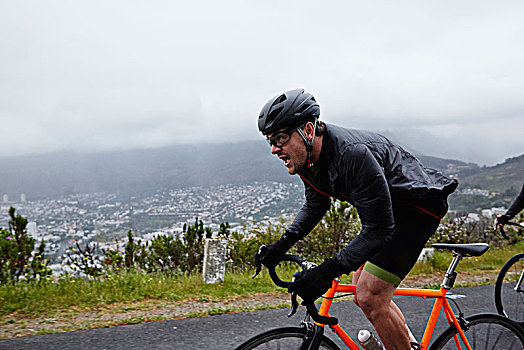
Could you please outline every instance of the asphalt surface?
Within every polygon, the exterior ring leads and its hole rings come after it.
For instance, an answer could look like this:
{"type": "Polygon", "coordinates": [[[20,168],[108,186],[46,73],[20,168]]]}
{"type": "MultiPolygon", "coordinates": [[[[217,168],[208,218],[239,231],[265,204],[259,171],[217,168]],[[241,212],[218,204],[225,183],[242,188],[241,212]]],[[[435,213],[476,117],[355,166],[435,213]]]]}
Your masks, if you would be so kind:
{"type": "MultiPolygon", "coordinates": [[[[0,349],[18,350],[35,349],[95,349],[99,350],[138,349],[232,349],[251,337],[268,329],[284,326],[298,326],[305,314],[304,308],[300,308],[296,315],[291,318],[286,317],[289,309],[268,310],[195,318],[153,322],[141,324],[77,331],[0,340],[0,349]]],[[[494,304],[494,285],[455,289],[451,292],[467,296],[456,300],[466,315],[484,312],[496,312],[494,304]]],[[[395,301],[402,310],[414,334],[420,339],[433,303],[432,299],[424,300],[420,298],[394,297],[395,301]]],[[[360,310],[350,300],[333,304],[330,313],[339,318],[341,326],[354,338],[360,329],[373,329],[360,310]]],[[[445,328],[447,322],[443,321],[437,325],[436,336],[445,328]]],[[[339,342],[336,336],[326,328],[326,335],[337,342],[339,342]]],[[[341,348],[346,348],[340,342],[341,348]]]]}

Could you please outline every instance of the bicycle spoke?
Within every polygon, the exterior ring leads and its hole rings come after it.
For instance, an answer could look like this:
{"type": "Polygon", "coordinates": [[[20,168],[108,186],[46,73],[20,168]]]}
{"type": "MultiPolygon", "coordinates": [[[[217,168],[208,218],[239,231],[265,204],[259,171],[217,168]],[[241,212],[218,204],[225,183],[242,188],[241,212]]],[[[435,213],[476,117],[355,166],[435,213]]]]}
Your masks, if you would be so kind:
{"type": "Polygon", "coordinates": [[[506,316],[518,322],[524,321],[524,292],[522,292],[522,287],[517,289],[517,283],[522,279],[522,275],[524,272],[524,260],[518,260],[509,269],[505,276],[505,282],[502,286],[501,293],[502,304],[504,308],[504,312],[506,316]]]}
{"type": "MultiPolygon", "coordinates": [[[[513,349],[520,350],[524,349],[524,336],[519,328],[515,324],[503,317],[497,315],[487,314],[477,315],[468,318],[470,324],[468,328],[465,332],[466,338],[472,349],[513,349]]],[[[466,347],[463,341],[454,327],[451,327],[442,334],[432,345],[432,349],[465,349],[466,347]]]]}
{"type": "MultiPolygon", "coordinates": [[[[237,350],[265,349],[288,350],[304,350],[308,349],[309,345],[305,340],[306,338],[306,332],[304,328],[286,327],[288,328],[280,328],[269,331],[256,336],[247,341],[236,349],[237,350]]],[[[322,336],[319,349],[332,350],[339,350],[339,348],[330,340],[324,336],[322,336]]]]}

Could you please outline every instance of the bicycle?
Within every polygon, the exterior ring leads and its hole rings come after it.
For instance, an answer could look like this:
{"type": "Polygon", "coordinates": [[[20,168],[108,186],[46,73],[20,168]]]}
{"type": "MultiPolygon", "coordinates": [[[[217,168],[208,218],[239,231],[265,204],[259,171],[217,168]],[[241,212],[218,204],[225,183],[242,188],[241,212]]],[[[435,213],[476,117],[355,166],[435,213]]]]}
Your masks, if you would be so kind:
{"type": "MultiPolygon", "coordinates": [[[[498,313],[507,317],[516,322],[524,328],[524,253],[519,253],[507,260],[500,271],[497,278],[495,286],[495,304],[498,313]]],[[[524,228],[524,225],[514,222],[509,222],[506,224],[524,228]]],[[[501,233],[507,238],[501,226],[501,233]]]]}
{"type": "MultiPolygon", "coordinates": [[[[483,243],[473,244],[432,244],[433,247],[452,251],[453,258],[447,270],[441,286],[439,290],[408,288],[397,288],[395,295],[435,299],[426,327],[419,345],[421,350],[430,349],[475,349],[480,346],[484,349],[524,349],[524,331],[515,323],[506,317],[493,313],[483,313],[465,317],[458,305],[451,297],[446,295],[453,286],[457,275],[456,268],[459,262],[465,257],[483,255],[488,249],[490,245],[483,243]],[[441,310],[443,310],[449,326],[444,332],[440,334],[430,346],[430,342],[441,310]],[[449,302],[454,304],[458,311],[456,316],[449,302]]],[[[306,304],[306,317],[299,327],[286,327],[273,329],[252,337],[236,348],[236,350],[244,350],[260,348],[269,349],[323,349],[336,350],[340,349],[333,341],[324,334],[324,329],[327,324],[349,349],[356,350],[361,348],[338,323],[338,319],[330,315],[329,311],[336,293],[344,293],[355,294],[357,286],[349,284],[340,284],[340,278],[335,278],[332,283],[332,287],[325,293],[319,311],[313,302],[306,304]]],[[[298,256],[292,255],[285,255],[281,261],[290,261],[298,264],[304,270],[317,266],[298,256]]],[[[277,286],[287,288],[291,282],[280,280],[274,268],[268,269],[270,277],[277,286]]],[[[292,310],[288,316],[292,316],[297,311],[298,305],[296,293],[292,293],[292,310]]],[[[253,278],[261,271],[260,264],[253,278]]]]}

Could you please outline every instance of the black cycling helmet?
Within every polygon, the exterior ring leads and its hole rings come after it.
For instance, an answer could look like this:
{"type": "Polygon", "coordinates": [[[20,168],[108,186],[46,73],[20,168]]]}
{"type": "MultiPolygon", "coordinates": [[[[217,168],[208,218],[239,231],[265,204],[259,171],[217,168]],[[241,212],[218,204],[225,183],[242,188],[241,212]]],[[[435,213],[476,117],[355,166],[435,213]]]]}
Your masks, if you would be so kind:
{"type": "Polygon", "coordinates": [[[280,95],[273,98],[266,103],[259,116],[258,123],[258,127],[261,133],[266,135],[278,129],[285,129],[299,126],[309,121],[313,122],[320,116],[320,108],[313,95],[305,92],[304,89],[296,89],[284,92],[280,95]]]}

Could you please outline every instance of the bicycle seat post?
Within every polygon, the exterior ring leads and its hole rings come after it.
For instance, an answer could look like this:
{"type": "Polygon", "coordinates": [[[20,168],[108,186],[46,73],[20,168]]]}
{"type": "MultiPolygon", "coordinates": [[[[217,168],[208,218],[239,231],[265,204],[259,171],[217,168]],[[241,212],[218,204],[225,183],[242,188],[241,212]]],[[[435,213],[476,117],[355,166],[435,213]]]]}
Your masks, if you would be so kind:
{"type": "Polygon", "coordinates": [[[453,258],[447,270],[442,285],[441,283],[441,287],[447,290],[449,290],[453,287],[457,274],[455,270],[458,265],[459,262],[463,259],[463,255],[454,251],[453,252],[453,258]]]}

